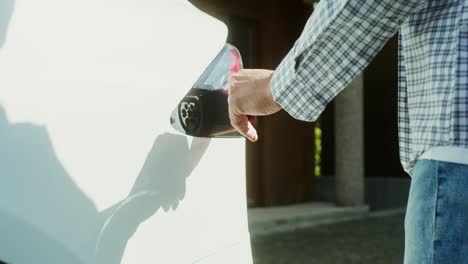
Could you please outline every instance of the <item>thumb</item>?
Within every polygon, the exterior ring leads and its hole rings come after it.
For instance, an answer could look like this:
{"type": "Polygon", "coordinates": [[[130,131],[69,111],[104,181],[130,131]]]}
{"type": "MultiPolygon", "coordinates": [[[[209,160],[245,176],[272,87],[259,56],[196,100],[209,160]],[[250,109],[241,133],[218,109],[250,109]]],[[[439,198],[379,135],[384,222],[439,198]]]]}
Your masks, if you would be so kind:
{"type": "Polygon", "coordinates": [[[248,139],[252,142],[256,142],[258,138],[257,131],[248,119],[246,115],[233,113],[230,109],[229,114],[231,124],[239,133],[248,139]]]}

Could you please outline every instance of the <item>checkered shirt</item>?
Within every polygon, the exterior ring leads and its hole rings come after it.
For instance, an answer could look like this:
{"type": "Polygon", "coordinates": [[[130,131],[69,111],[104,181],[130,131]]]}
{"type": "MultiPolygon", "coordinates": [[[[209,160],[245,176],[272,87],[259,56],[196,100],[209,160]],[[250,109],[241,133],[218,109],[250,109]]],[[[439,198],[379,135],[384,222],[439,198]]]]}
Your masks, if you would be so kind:
{"type": "Polygon", "coordinates": [[[273,96],[291,116],[301,120],[312,121],[317,119],[327,104],[359,74],[375,56],[391,36],[400,30],[399,69],[399,132],[400,158],[405,171],[410,172],[417,158],[428,149],[438,146],[455,146],[468,147],[468,0],[322,0],[308,21],[301,36],[276,70],[271,83],[273,96]]]}

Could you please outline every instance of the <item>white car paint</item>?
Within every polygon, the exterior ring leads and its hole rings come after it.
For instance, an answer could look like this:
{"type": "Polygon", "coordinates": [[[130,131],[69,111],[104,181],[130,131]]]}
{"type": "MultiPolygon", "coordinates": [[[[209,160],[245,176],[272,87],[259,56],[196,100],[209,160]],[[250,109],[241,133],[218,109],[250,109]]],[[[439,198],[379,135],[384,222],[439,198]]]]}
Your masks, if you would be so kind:
{"type": "Polygon", "coordinates": [[[169,118],[172,110],[223,46],[228,31],[224,24],[198,10],[185,0],[0,0],[0,260],[11,264],[34,263],[62,264],[87,263],[139,263],[252,263],[246,211],[244,140],[240,139],[199,139],[180,135],[170,127],[169,118]]]}

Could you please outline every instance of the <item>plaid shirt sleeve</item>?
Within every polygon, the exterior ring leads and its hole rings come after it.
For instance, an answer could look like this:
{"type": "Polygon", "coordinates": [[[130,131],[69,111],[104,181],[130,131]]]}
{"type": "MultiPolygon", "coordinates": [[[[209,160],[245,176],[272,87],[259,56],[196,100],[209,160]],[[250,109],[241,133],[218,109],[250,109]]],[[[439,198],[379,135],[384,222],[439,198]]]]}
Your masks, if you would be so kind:
{"type": "Polygon", "coordinates": [[[401,25],[411,13],[427,5],[427,0],[322,0],[308,21],[302,34],[293,47],[277,68],[271,82],[272,93],[275,100],[294,118],[307,121],[312,121],[316,120],[329,102],[357,76],[369,63],[392,35],[396,33],[401,25]]]}

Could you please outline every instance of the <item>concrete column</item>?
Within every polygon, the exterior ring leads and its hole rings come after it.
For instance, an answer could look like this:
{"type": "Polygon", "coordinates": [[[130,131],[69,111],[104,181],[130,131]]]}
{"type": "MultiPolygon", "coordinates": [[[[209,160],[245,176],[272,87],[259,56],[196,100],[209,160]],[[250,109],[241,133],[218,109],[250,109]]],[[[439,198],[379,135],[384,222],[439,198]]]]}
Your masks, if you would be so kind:
{"type": "Polygon", "coordinates": [[[335,169],[336,181],[336,203],[340,206],[358,206],[364,204],[364,158],[363,103],[363,75],[361,74],[341,93],[335,99],[335,169]]]}

